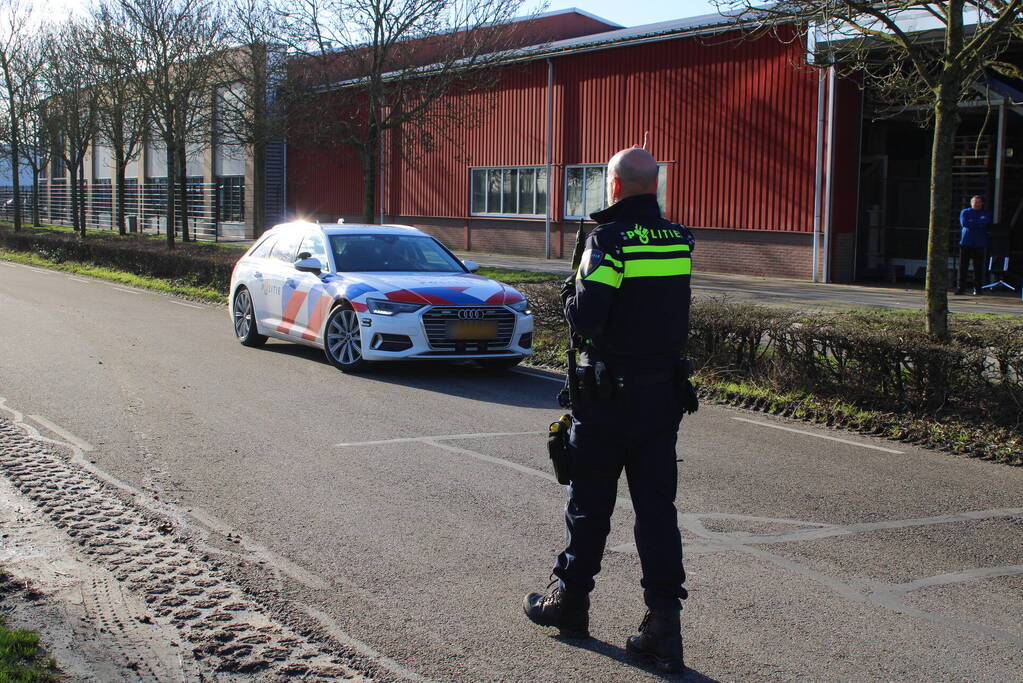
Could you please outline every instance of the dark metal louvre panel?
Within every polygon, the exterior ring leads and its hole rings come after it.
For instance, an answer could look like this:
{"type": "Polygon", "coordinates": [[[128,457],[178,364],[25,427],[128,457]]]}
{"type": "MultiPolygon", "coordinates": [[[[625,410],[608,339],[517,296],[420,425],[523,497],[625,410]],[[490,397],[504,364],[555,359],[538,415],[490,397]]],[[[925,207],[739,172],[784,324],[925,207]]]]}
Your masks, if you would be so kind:
{"type": "Polygon", "coordinates": [[[287,149],[283,139],[274,139],[267,144],[265,150],[265,226],[256,226],[257,234],[269,227],[284,221],[286,209],[287,173],[287,163],[286,159],[287,149]]]}
{"type": "Polygon", "coordinates": [[[451,351],[481,351],[485,349],[494,349],[508,347],[515,327],[515,314],[506,308],[498,306],[488,307],[475,306],[469,307],[435,307],[423,314],[423,323],[431,349],[451,351]],[[448,323],[459,320],[459,313],[463,310],[483,310],[482,320],[496,320],[498,325],[498,339],[479,342],[475,340],[456,340],[448,338],[448,323]]]}

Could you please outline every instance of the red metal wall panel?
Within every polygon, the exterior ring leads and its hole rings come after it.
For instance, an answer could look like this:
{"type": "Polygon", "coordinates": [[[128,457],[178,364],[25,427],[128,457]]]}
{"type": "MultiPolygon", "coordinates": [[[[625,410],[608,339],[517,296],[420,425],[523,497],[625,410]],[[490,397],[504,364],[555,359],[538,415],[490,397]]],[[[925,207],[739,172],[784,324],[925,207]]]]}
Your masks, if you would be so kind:
{"type": "MultiPolygon", "coordinates": [[[[604,162],[619,149],[642,142],[644,131],[650,131],[650,149],[658,159],[669,163],[666,214],[693,227],[806,232],[812,231],[817,76],[803,64],[799,43],[786,44],[772,39],[749,40],[730,34],[676,39],[554,58],[554,220],[562,218],[564,165],[604,162]]],[[[467,217],[469,212],[468,179],[470,166],[543,165],[546,160],[547,63],[543,60],[505,68],[499,87],[491,94],[451,95],[482,108],[477,126],[468,121],[431,152],[390,160],[385,213],[400,216],[467,217]]],[[[298,208],[319,206],[357,214],[361,183],[344,168],[311,167],[312,159],[292,156],[289,184],[304,183],[305,189],[288,193],[298,208]]]]}

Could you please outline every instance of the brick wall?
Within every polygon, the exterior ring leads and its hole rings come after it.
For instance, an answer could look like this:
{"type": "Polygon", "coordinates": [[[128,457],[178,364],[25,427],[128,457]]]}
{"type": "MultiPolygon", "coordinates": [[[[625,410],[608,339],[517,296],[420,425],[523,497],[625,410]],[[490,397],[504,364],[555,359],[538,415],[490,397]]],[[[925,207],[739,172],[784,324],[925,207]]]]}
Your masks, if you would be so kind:
{"type": "Polygon", "coordinates": [[[833,246],[832,244],[831,281],[838,283],[850,283],[854,280],[855,233],[839,233],[832,236],[833,246]]]}
{"type": "Polygon", "coordinates": [[[695,271],[743,274],[760,277],[772,277],[802,279],[810,279],[812,264],[812,234],[802,233],[709,229],[693,228],[696,242],[693,258],[695,271]]]}

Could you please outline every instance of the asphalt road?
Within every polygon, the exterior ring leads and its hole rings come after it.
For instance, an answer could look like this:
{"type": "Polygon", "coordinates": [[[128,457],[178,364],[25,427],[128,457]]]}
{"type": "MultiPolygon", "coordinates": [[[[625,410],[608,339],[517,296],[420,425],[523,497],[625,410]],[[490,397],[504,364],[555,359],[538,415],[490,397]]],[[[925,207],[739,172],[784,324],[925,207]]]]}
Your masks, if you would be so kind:
{"type": "MultiPolygon", "coordinates": [[[[395,365],[366,376],[346,376],[329,367],[316,350],[275,342],[255,351],[236,344],[226,310],[64,274],[0,263],[0,405],[20,411],[49,433],[78,443],[101,470],[180,509],[208,541],[249,561],[230,571],[259,598],[315,619],[342,642],[374,659],[397,679],[460,681],[643,681],[658,677],[627,662],[621,646],[642,617],[638,561],[631,539],[631,511],[622,497],[593,602],[592,641],[582,645],[562,641],[525,620],[520,605],[523,593],[546,585],[551,560],[562,544],[564,492],[548,475],[543,430],[559,413],[554,404],[555,381],[523,374],[487,375],[471,366],[395,365]]],[[[680,443],[680,507],[691,595],[683,617],[689,680],[1020,680],[1023,669],[1023,469],[960,459],[907,446],[721,407],[706,406],[684,423],[680,443]]]]}

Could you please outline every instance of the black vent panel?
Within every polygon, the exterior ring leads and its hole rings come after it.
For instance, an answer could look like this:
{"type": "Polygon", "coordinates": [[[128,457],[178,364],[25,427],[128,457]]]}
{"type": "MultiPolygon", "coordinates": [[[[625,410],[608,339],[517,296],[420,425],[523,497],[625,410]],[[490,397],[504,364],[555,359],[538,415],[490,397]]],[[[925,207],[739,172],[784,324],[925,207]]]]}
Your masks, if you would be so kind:
{"type": "Polygon", "coordinates": [[[503,306],[478,307],[434,307],[422,315],[427,338],[431,348],[435,350],[465,353],[484,352],[507,347],[510,343],[515,324],[515,314],[503,306]]]}

